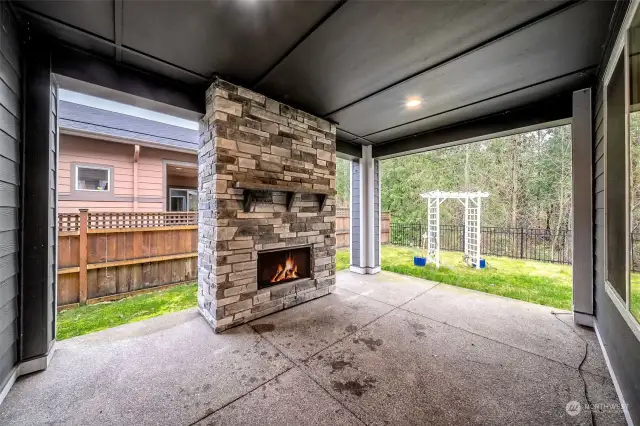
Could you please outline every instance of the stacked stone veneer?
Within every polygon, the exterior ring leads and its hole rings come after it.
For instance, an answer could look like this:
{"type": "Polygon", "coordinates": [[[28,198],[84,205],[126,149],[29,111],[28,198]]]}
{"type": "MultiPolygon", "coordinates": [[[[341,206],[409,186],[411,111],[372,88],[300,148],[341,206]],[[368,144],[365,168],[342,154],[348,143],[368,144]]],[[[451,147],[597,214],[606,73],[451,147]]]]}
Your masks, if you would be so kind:
{"type": "Polygon", "coordinates": [[[222,80],[216,80],[206,92],[206,114],[201,123],[199,154],[199,238],[198,309],[217,332],[222,330],[330,293],[335,285],[335,196],[329,196],[323,210],[319,211],[319,203],[316,194],[297,194],[291,210],[287,212],[285,192],[260,192],[249,213],[243,211],[243,190],[234,188],[234,182],[248,182],[282,186],[283,190],[291,186],[321,189],[335,189],[336,125],[222,80]],[[294,281],[258,290],[257,279],[258,251],[310,245],[312,279],[294,281]]]}

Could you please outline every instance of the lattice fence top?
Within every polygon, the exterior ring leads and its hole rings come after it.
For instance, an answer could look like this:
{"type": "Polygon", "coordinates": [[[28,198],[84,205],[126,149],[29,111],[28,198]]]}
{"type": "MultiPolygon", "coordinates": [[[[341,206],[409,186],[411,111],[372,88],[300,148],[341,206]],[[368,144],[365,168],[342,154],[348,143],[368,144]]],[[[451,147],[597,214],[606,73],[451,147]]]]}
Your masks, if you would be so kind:
{"type": "Polygon", "coordinates": [[[61,232],[74,232],[79,230],[80,226],[80,213],[62,213],[58,215],[58,230],[61,232]]]}
{"type": "MultiPolygon", "coordinates": [[[[181,226],[198,225],[198,212],[87,212],[87,229],[118,229],[160,227],[181,226]]],[[[74,232],[79,231],[81,220],[81,213],[60,213],[58,216],[58,228],[59,232],[74,232]]]]}
{"type": "Polygon", "coordinates": [[[336,207],[336,216],[339,217],[349,217],[350,213],[350,209],[348,207],[346,208],[342,207],[338,207],[337,209],[336,207]]]}
{"type": "Polygon", "coordinates": [[[169,226],[197,225],[197,212],[149,212],[145,213],[139,212],[128,212],[124,213],[116,212],[90,212],[88,216],[88,229],[130,228],[156,227],[169,226]]]}

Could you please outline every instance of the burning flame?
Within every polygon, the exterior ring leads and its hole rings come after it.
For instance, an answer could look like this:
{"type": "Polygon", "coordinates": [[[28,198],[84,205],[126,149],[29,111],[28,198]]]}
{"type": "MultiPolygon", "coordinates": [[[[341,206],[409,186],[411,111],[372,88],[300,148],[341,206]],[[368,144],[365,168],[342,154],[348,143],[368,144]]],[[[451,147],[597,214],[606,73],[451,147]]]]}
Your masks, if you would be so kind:
{"type": "Polygon", "coordinates": [[[295,263],[295,259],[290,256],[287,258],[284,266],[280,264],[278,265],[276,274],[271,278],[270,283],[276,283],[285,280],[293,279],[299,277],[297,273],[297,266],[295,263]]]}

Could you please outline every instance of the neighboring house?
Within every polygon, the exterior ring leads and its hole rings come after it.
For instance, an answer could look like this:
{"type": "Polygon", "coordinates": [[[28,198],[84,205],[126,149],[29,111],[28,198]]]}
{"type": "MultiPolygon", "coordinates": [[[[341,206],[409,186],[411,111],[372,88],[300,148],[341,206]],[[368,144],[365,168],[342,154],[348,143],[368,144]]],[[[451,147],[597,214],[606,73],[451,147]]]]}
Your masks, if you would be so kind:
{"type": "Polygon", "coordinates": [[[124,114],[60,100],[59,106],[60,118],[58,197],[59,213],[76,212],[80,208],[87,208],[93,211],[126,211],[139,212],[162,211],[197,211],[197,131],[124,114]]]}

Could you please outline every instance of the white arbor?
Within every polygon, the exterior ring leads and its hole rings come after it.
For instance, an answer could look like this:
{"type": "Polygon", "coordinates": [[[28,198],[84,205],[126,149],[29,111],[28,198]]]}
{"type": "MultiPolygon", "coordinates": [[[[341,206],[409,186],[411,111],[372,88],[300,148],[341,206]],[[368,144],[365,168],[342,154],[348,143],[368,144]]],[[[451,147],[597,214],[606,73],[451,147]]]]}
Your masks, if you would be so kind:
{"type": "Polygon", "coordinates": [[[428,222],[426,239],[428,240],[428,252],[427,257],[428,261],[435,263],[436,267],[440,267],[440,204],[448,199],[457,199],[465,206],[464,241],[464,248],[465,262],[477,268],[480,267],[480,258],[481,236],[480,224],[481,214],[481,199],[489,196],[489,193],[479,192],[453,192],[431,191],[421,194],[421,197],[427,199],[428,205],[428,212],[427,216],[428,222]]]}

